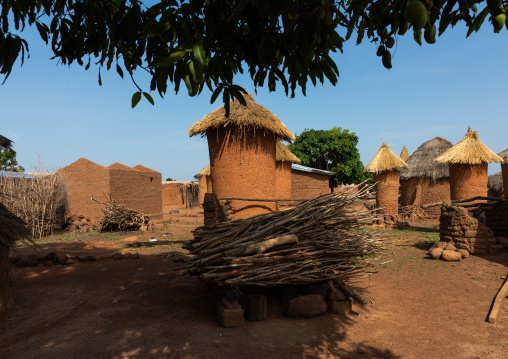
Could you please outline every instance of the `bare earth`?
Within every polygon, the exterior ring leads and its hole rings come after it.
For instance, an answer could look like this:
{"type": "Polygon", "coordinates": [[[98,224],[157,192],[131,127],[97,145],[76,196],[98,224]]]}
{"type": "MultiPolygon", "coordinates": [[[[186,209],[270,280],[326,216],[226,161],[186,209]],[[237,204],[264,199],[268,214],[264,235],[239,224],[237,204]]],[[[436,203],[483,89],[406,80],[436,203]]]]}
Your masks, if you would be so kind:
{"type": "MultiPolygon", "coordinates": [[[[457,263],[447,263],[428,259],[425,254],[428,241],[437,237],[427,223],[423,231],[386,231],[386,250],[379,259],[378,273],[349,283],[373,302],[366,308],[354,303],[354,313],[344,317],[329,314],[311,319],[287,318],[282,313],[282,305],[275,295],[269,297],[269,320],[262,322],[248,322],[241,328],[222,328],[216,317],[217,294],[206,290],[199,278],[185,276],[175,268],[172,258],[185,254],[180,247],[182,241],[191,238],[190,231],[202,222],[202,212],[183,210],[177,215],[166,215],[165,220],[172,218],[173,223],[161,223],[154,232],[143,233],[77,234],[63,234],[39,240],[39,253],[45,254],[50,251],[73,254],[80,252],[97,256],[127,251],[140,253],[140,259],[105,260],[93,263],[80,263],[17,269],[16,307],[0,316],[1,358],[320,358],[508,358],[508,298],[502,304],[497,324],[486,323],[486,318],[493,299],[507,274],[508,252],[471,257],[457,263]],[[148,238],[157,238],[158,242],[150,242],[148,238]]],[[[34,248],[19,248],[22,253],[32,253],[34,248]]]]}

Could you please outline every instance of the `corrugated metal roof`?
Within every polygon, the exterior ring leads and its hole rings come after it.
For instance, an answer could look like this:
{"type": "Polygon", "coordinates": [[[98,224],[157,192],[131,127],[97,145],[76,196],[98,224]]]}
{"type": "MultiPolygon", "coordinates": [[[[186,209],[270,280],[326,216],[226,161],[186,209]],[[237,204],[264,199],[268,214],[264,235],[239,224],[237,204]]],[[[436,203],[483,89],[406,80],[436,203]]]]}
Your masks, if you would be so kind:
{"type": "Polygon", "coordinates": [[[326,175],[332,175],[333,173],[334,172],[318,169],[317,169],[293,163],[291,167],[293,171],[294,170],[301,171],[312,173],[316,173],[326,175]]]}
{"type": "Polygon", "coordinates": [[[34,178],[34,176],[27,173],[21,172],[5,171],[1,170],[0,172],[0,176],[18,178],[34,178]]]}

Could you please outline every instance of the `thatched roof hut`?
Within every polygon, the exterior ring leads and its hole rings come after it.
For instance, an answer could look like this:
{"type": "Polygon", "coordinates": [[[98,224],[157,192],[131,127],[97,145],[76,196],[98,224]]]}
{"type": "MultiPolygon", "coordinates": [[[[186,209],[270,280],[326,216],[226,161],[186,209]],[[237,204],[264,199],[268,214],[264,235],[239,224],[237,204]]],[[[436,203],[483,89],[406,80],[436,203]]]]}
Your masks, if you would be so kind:
{"type": "Polygon", "coordinates": [[[502,158],[504,162],[504,163],[508,164],[508,149],[505,150],[498,154],[498,156],[502,158]]]}
{"type": "Polygon", "coordinates": [[[399,170],[407,167],[406,163],[399,157],[392,152],[387,144],[383,143],[374,157],[365,168],[363,172],[377,174],[384,172],[389,171],[399,170]]]}
{"type": "Polygon", "coordinates": [[[428,178],[435,180],[442,178],[449,178],[449,169],[447,164],[439,163],[434,162],[434,159],[442,154],[447,150],[452,147],[452,143],[445,139],[440,137],[435,137],[435,138],[426,142],[419,146],[417,150],[405,161],[409,168],[402,168],[400,171],[400,177],[402,181],[411,178],[428,178]]]}
{"type": "MultiPolygon", "coordinates": [[[[424,143],[410,156],[406,162],[409,167],[400,170],[401,188],[401,206],[418,205],[422,205],[444,201],[450,199],[449,166],[445,164],[433,162],[435,158],[440,155],[448,149],[452,147],[452,143],[440,137],[437,137],[424,143]]],[[[441,209],[438,207],[431,207],[425,210],[426,217],[431,218],[439,218],[441,209]]]]}
{"type": "Polygon", "coordinates": [[[212,193],[213,191],[211,176],[211,172],[210,165],[209,165],[205,167],[198,173],[193,177],[198,178],[199,193],[198,200],[200,205],[202,205],[204,201],[205,193],[212,193]]]}
{"type": "Polygon", "coordinates": [[[468,128],[466,135],[455,145],[433,160],[438,163],[446,163],[449,165],[450,177],[450,194],[452,200],[459,200],[466,199],[478,196],[487,196],[488,168],[489,163],[499,162],[503,161],[501,157],[497,155],[480,141],[477,132],[468,128]]]}
{"type": "Polygon", "coordinates": [[[264,107],[256,103],[251,95],[244,95],[246,106],[242,105],[237,99],[230,103],[230,110],[229,117],[225,117],[225,110],[224,106],[208,114],[201,120],[191,126],[187,132],[190,137],[197,135],[205,136],[208,130],[221,128],[236,127],[243,133],[248,129],[261,132],[274,134],[280,140],[292,141],[296,139],[294,135],[287,128],[273,113],[264,107]]]}
{"type": "Polygon", "coordinates": [[[408,161],[406,160],[410,157],[407,149],[406,146],[404,146],[399,157],[404,161],[408,161]]]}
{"type": "MultiPolygon", "coordinates": [[[[207,115],[201,120],[190,127],[187,133],[191,136],[199,135],[207,137],[210,160],[211,176],[213,187],[213,191],[219,199],[230,198],[239,198],[252,200],[259,199],[275,199],[276,143],[282,140],[291,141],[296,138],[287,128],[271,111],[256,103],[251,95],[244,95],[246,106],[242,105],[238,100],[231,102],[229,117],[225,117],[225,110],[224,106],[207,115]]],[[[257,214],[269,212],[275,210],[275,202],[262,201],[264,202],[233,200],[231,206],[233,212],[232,219],[243,218],[257,214]]]]}
{"type": "Polygon", "coordinates": [[[488,179],[488,196],[491,197],[502,197],[504,192],[504,189],[502,171],[497,173],[489,176],[488,179]]]}
{"type": "Polygon", "coordinates": [[[407,167],[406,163],[399,157],[392,152],[387,144],[383,143],[379,150],[369,164],[365,167],[364,172],[369,172],[374,174],[374,181],[377,182],[376,187],[376,204],[382,213],[389,215],[397,215],[398,213],[399,176],[399,169],[407,167]]]}
{"type": "Polygon", "coordinates": [[[9,139],[1,135],[0,136],[0,148],[10,148],[12,144],[12,141],[9,139]]]}
{"type": "Polygon", "coordinates": [[[282,142],[277,142],[276,151],[276,161],[289,162],[296,162],[300,163],[302,161],[294,155],[282,142]]]}
{"type": "Polygon", "coordinates": [[[194,176],[194,177],[198,178],[202,176],[210,176],[211,172],[210,167],[210,165],[208,165],[202,169],[199,173],[194,176]]]}

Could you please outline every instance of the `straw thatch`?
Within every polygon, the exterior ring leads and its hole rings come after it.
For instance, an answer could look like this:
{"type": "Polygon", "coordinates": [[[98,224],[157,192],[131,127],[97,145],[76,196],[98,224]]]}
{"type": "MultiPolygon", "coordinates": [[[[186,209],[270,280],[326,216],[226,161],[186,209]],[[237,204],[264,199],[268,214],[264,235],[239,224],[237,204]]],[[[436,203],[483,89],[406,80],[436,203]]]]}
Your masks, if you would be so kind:
{"type": "Polygon", "coordinates": [[[491,197],[502,197],[504,190],[502,172],[498,172],[498,173],[492,175],[488,177],[488,196],[491,197]]]}
{"type": "Polygon", "coordinates": [[[230,102],[230,110],[229,117],[225,117],[225,110],[224,106],[207,115],[201,120],[191,126],[187,132],[191,136],[200,135],[205,136],[207,130],[223,127],[236,126],[240,128],[242,132],[248,129],[259,130],[273,134],[281,140],[291,141],[295,140],[295,136],[287,128],[273,113],[264,107],[256,103],[251,95],[243,95],[247,105],[244,106],[237,100],[230,102]]]}
{"type": "Polygon", "coordinates": [[[283,143],[279,142],[277,142],[276,151],[276,161],[285,162],[296,162],[300,163],[302,161],[294,155],[283,143]]]}
{"type": "Polygon", "coordinates": [[[435,138],[424,143],[412,154],[406,162],[409,168],[400,170],[400,176],[401,180],[406,180],[412,178],[430,178],[433,180],[449,177],[449,167],[447,164],[434,162],[434,159],[452,147],[452,143],[447,140],[440,137],[435,137],[435,138]]]}
{"type": "Polygon", "coordinates": [[[0,136],[0,148],[10,148],[12,144],[12,141],[9,139],[1,135],[0,136]]]}
{"type": "Polygon", "coordinates": [[[396,170],[407,167],[406,163],[399,157],[392,152],[387,144],[383,143],[374,157],[369,164],[365,167],[364,172],[369,173],[377,174],[382,172],[396,170]]]}
{"type": "Polygon", "coordinates": [[[30,231],[22,220],[11,212],[9,209],[0,202],[0,252],[4,253],[14,246],[18,241],[24,240],[28,240],[31,235],[30,231]]]}
{"type": "Polygon", "coordinates": [[[406,146],[404,146],[399,157],[404,161],[406,162],[408,159],[410,157],[407,149],[406,146]]]}
{"type": "Polygon", "coordinates": [[[465,136],[457,144],[450,148],[434,160],[439,163],[465,164],[476,165],[486,163],[503,162],[503,159],[497,155],[485,145],[481,141],[478,136],[477,131],[472,131],[468,126],[468,130],[465,136]]]}
{"type": "Polygon", "coordinates": [[[505,150],[498,154],[498,156],[499,156],[503,159],[504,163],[507,163],[508,165],[508,149],[505,150]]]}
{"type": "Polygon", "coordinates": [[[210,176],[211,174],[211,172],[210,165],[209,165],[205,167],[196,175],[194,177],[198,178],[204,176],[210,176]]]}

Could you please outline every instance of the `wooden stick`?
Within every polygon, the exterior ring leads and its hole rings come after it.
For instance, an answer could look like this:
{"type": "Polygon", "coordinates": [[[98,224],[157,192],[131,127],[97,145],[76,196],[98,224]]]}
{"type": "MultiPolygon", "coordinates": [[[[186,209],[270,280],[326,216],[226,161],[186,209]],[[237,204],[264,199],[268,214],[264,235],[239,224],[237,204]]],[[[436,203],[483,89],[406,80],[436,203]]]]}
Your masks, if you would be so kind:
{"type": "Polygon", "coordinates": [[[508,295],[508,275],[507,275],[502,285],[494,299],[492,307],[488,317],[488,322],[491,323],[495,323],[497,322],[497,318],[501,303],[502,299],[508,295]]]}
{"type": "Polygon", "coordinates": [[[346,296],[351,297],[359,303],[363,305],[364,306],[368,304],[368,300],[362,296],[358,294],[348,287],[342,280],[338,279],[334,279],[333,281],[335,285],[337,285],[343,292],[346,296]]]}

